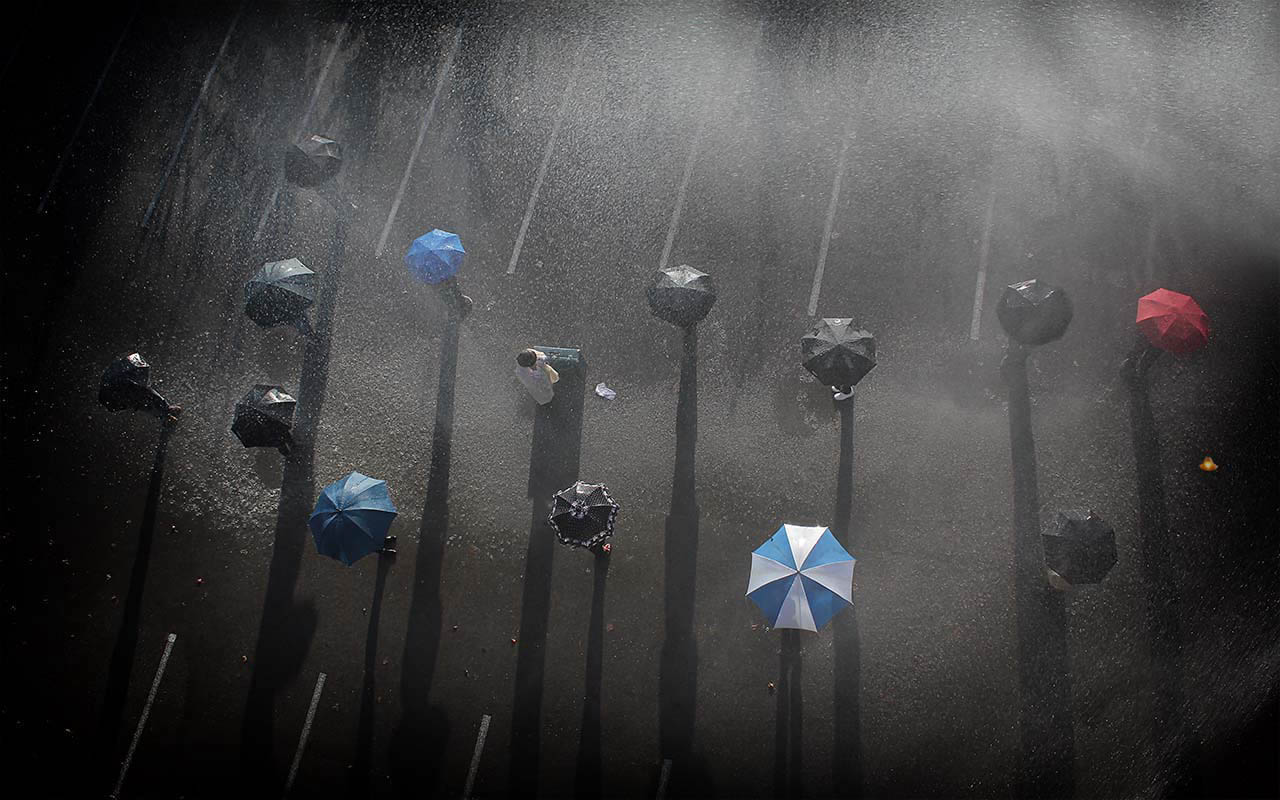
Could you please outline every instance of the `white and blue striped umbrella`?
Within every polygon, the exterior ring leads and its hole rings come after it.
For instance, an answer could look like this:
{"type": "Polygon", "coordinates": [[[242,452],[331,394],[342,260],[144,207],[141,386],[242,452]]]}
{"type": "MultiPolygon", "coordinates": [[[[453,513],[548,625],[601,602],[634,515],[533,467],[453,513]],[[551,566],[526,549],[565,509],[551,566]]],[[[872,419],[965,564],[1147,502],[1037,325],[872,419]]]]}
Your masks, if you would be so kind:
{"type": "Polygon", "coordinates": [[[774,628],[791,628],[814,631],[825,625],[839,610],[852,603],[852,579],[855,560],[840,544],[828,528],[783,524],[773,536],[752,553],[752,566],[747,594],[767,617],[774,628]]]}

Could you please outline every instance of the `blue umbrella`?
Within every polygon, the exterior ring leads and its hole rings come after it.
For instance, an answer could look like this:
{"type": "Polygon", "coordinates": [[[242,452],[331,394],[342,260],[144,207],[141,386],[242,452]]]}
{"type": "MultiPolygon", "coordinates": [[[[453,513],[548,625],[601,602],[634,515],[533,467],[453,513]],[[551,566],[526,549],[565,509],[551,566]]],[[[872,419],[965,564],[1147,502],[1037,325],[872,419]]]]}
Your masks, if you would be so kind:
{"type": "Polygon", "coordinates": [[[822,627],[839,611],[852,603],[852,579],[855,560],[839,543],[828,528],[783,524],[773,536],[752,553],[752,565],[747,594],[776,628],[793,628],[814,631],[822,627]]]}
{"type": "Polygon", "coordinates": [[[405,262],[411,274],[419,280],[429,284],[438,284],[454,276],[461,265],[465,254],[460,238],[456,234],[438,229],[434,229],[414,240],[405,256],[405,262]]]}
{"type": "Polygon", "coordinates": [[[353,471],[347,476],[325,487],[317,501],[309,523],[319,553],[336,559],[349,566],[362,557],[380,549],[397,511],[389,495],[386,482],[353,471]]]}

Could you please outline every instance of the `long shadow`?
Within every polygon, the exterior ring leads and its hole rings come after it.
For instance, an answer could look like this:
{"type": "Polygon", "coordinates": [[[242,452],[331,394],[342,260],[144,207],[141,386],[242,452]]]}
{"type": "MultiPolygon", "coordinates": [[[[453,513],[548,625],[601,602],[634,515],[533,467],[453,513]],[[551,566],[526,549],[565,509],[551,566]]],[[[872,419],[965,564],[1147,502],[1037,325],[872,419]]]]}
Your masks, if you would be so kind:
{"type": "Polygon", "coordinates": [[[779,679],[776,688],[775,779],[775,796],[789,798],[803,797],[803,723],[801,631],[788,629],[781,631],[779,679]]]}
{"type": "Polygon", "coordinates": [[[163,423],[150,477],[133,565],[120,628],[111,658],[98,730],[96,751],[102,760],[94,780],[106,786],[114,785],[119,767],[118,754],[119,732],[124,712],[140,630],[142,605],[160,495],[162,487],[167,449],[173,427],[163,423]]]}
{"type": "Polygon", "coordinates": [[[405,637],[400,684],[401,716],[392,734],[389,755],[392,781],[398,796],[420,796],[437,785],[440,763],[451,729],[444,713],[431,705],[430,697],[442,629],[441,575],[450,518],[449,491],[459,333],[459,320],[451,314],[445,324],[441,343],[435,419],[432,436],[432,449],[414,566],[414,578],[405,637]]]}
{"type": "Polygon", "coordinates": [[[339,217],[333,233],[330,264],[320,277],[321,289],[313,335],[307,339],[300,378],[294,435],[295,446],[285,461],[274,543],[241,738],[242,781],[257,792],[278,794],[283,787],[274,744],[276,695],[299,673],[315,630],[318,615],[313,603],[296,604],[293,596],[308,538],[308,521],[315,495],[314,462],[314,437],[320,420],[327,387],[332,324],[345,246],[345,223],[339,217]]]}
{"type": "Polygon", "coordinates": [[[601,703],[603,668],[604,612],[605,592],[610,559],[607,555],[598,552],[595,557],[592,603],[588,633],[584,701],[577,766],[575,796],[579,798],[597,798],[602,796],[601,703]]]}
{"type": "Polygon", "coordinates": [[[697,329],[692,325],[684,331],[676,425],[676,449],[671,505],[665,526],[665,636],[661,653],[659,687],[660,757],[672,761],[668,792],[673,796],[707,796],[711,794],[708,771],[694,752],[698,658],[694,628],[694,613],[699,525],[699,512],[696,499],[695,464],[697,433],[697,329]]]}
{"type": "Polygon", "coordinates": [[[1178,589],[1172,573],[1169,555],[1170,541],[1165,491],[1161,469],[1162,454],[1150,400],[1148,373],[1161,352],[1153,347],[1140,347],[1122,366],[1122,374],[1129,388],[1129,410],[1137,479],[1139,548],[1149,630],[1151,655],[1150,681],[1153,709],[1151,745],[1159,751],[1171,742],[1175,745],[1162,755],[1171,762],[1165,765],[1165,774],[1174,776],[1169,789],[1171,796],[1197,796],[1194,764],[1189,763],[1190,743],[1181,718],[1184,701],[1179,663],[1181,648],[1181,631],[1177,608],[1178,589]]]}
{"type": "Polygon", "coordinates": [[[541,714],[554,540],[547,521],[552,494],[577,480],[580,456],[585,375],[579,367],[562,369],[553,402],[536,409],[527,493],[532,501],[530,532],[525,564],[512,719],[511,757],[508,792],[512,796],[532,796],[537,793],[540,758],[541,714]]]}
{"type": "Polygon", "coordinates": [[[1074,791],[1074,746],[1072,692],[1064,597],[1050,587],[1044,575],[1036,465],[1026,364],[1027,350],[1011,342],[1000,370],[1007,384],[1013,482],[1015,574],[1015,605],[1019,662],[1021,745],[1017,797],[1057,798],[1070,797],[1074,791]]]}
{"type": "MultiPolygon", "coordinates": [[[[860,682],[860,636],[856,604],[840,612],[832,619],[834,659],[834,742],[833,787],[835,796],[846,798],[862,797],[864,776],[861,733],[860,682]]],[[[841,438],[835,510],[832,525],[833,533],[845,548],[856,557],[857,541],[852,519],[853,489],[854,405],[857,397],[839,403],[841,438]]]]}
{"type": "Polygon", "coordinates": [[[366,637],[366,645],[355,755],[350,771],[348,794],[355,799],[370,796],[370,781],[376,698],[375,676],[377,663],[377,647],[380,616],[387,575],[392,563],[391,556],[379,555],[374,592],[369,609],[369,620],[366,637]]]}

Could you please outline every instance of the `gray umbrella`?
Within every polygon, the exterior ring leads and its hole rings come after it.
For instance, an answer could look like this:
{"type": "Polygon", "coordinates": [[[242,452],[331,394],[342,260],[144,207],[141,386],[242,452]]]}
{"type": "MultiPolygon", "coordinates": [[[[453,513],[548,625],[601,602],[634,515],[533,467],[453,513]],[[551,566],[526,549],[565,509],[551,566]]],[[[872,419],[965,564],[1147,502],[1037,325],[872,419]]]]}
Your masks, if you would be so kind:
{"type": "Polygon", "coordinates": [[[858,327],[851,318],[824,318],[800,340],[804,367],[818,378],[824,384],[843,387],[856,385],[876,364],[875,355],[876,345],[874,337],[871,333],[858,327]]]}
{"type": "Polygon", "coordinates": [[[1071,320],[1073,313],[1071,302],[1063,290],[1038,280],[1032,279],[1007,286],[997,306],[997,316],[1006,333],[1013,339],[1023,345],[1036,346],[1046,344],[1062,336],[1071,320]]]}
{"type": "Polygon", "coordinates": [[[714,286],[711,276],[687,265],[661,269],[655,274],[652,285],[647,289],[648,301],[653,314],[663,320],[682,327],[689,327],[702,320],[714,305],[716,298],[714,286]]]}

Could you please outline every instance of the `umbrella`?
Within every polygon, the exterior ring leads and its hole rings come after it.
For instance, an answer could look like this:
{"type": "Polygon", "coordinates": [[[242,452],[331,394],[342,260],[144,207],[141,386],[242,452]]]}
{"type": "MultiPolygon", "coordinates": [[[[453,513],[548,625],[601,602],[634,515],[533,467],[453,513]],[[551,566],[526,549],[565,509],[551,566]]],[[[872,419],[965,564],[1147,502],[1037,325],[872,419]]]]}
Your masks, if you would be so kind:
{"type": "Polygon", "coordinates": [[[1202,347],[1207,341],[1209,333],[1209,318],[1194,299],[1187,295],[1161,288],[1139,299],[1136,321],[1139,328],[1152,345],[1179,355],[1190,353],[1202,347]]]}
{"type": "Polygon", "coordinates": [[[874,336],[870,332],[858,328],[852,319],[842,318],[824,318],[800,341],[804,367],[818,378],[822,383],[833,386],[854,386],[876,365],[874,336]]]}
{"type": "Polygon", "coordinates": [[[316,502],[309,524],[319,553],[336,559],[349,566],[362,557],[381,548],[388,530],[397,513],[389,495],[386,482],[353,471],[347,476],[325,487],[316,502]]]}
{"type": "Polygon", "coordinates": [[[653,314],[663,320],[682,327],[688,327],[702,320],[710,310],[716,299],[714,285],[709,275],[687,265],[659,269],[647,291],[647,298],[653,314]]]}
{"type": "Polygon", "coordinates": [[[279,386],[259,384],[254,386],[236,405],[231,430],[245,447],[277,447],[286,456],[292,444],[291,432],[296,401],[279,386]]]}
{"type": "Polygon", "coordinates": [[[564,544],[579,547],[590,548],[600,544],[612,536],[619,507],[603,484],[591,484],[580,481],[553,495],[553,505],[549,520],[559,539],[564,544]]]}
{"type": "Polygon", "coordinates": [[[153,409],[168,410],[168,403],[150,385],[150,367],[140,354],[135,352],[120,358],[111,363],[105,371],[100,385],[99,402],[111,411],[153,409]]]}
{"type": "Polygon", "coordinates": [[[1009,337],[1024,345],[1036,346],[1046,344],[1062,336],[1074,315],[1071,303],[1064,290],[1034,279],[1006,286],[997,307],[997,317],[1009,337]]]}
{"type": "Polygon", "coordinates": [[[465,252],[459,237],[455,234],[439,229],[434,229],[414,240],[406,254],[404,260],[411,274],[420,281],[430,284],[438,284],[454,276],[462,263],[465,252]]]}
{"type": "Polygon", "coordinates": [[[1069,583],[1078,585],[1099,583],[1117,561],[1117,553],[1114,529],[1093,511],[1066,511],[1058,513],[1053,529],[1042,534],[1046,566],[1069,583]]]}
{"type": "Polygon", "coordinates": [[[752,553],[752,564],[747,594],[776,628],[792,628],[815,631],[825,625],[839,610],[852,603],[852,582],[855,560],[840,544],[826,526],[811,527],[783,524],[773,536],[752,553]]]}
{"type": "Polygon", "coordinates": [[[286,174],[290,181],[302,187],[315,187],[335,176],[341,167],[342,159],[342,149],[340,144],[334,140],[317,134],[312,134],[289,148],[286,154],[286,174]]]}
{"type": "Polygon", "coordinates": [[[304,335],[311,333],[311,326],[304,312],[315,302],[317,275],[296,258],[268,262],[245,284],[246,314],[255,322],[264,328],[285,324],[292,324],[304,335]]]}

